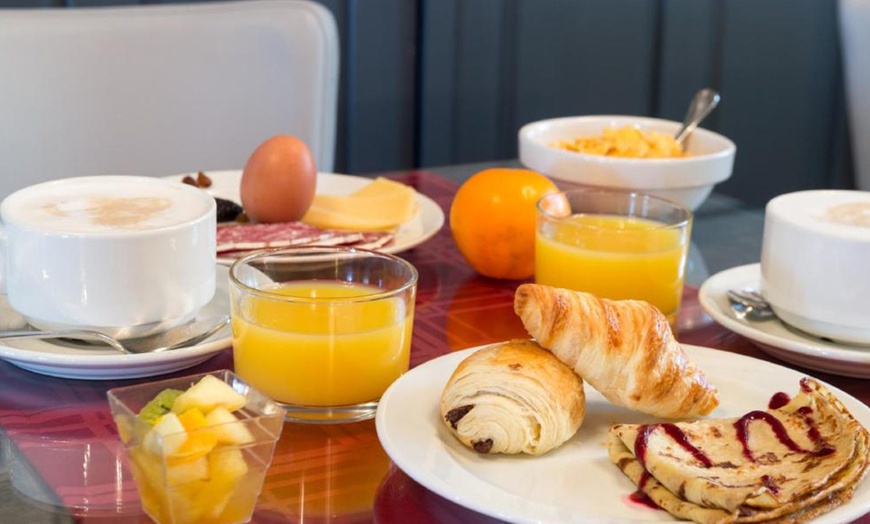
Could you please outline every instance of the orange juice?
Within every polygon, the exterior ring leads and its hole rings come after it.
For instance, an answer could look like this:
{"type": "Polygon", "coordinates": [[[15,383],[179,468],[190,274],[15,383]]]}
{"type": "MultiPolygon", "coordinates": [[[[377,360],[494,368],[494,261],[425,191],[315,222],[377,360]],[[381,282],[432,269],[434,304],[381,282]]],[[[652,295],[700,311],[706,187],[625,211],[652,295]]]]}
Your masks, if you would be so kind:
{"type": "Polygon", "coordinates": [[[265,394],[280,402],[305,406],[336,406],[356,404],[378,400],[389,385],[408,369],[413,315],[401,297],[372,297],[383,290],[361,284],[333,281],[303,281],[265,290],[275,298],[251,293],[233,304],[233,345],[235,371],[265,394]]]}
{"type": "Polygon", "coordinates": [[[593,293],[603,298],[645,300],[656,306],[666,315],[672,318],[676,315],[680,302],[684,277],[684,262],[688,246],[688,230],[682,227],[670,227],[658,222],[629,216],[575,214],[571,216],[540,224],[536,237],[536,282],[549,285],[593,293]]]}

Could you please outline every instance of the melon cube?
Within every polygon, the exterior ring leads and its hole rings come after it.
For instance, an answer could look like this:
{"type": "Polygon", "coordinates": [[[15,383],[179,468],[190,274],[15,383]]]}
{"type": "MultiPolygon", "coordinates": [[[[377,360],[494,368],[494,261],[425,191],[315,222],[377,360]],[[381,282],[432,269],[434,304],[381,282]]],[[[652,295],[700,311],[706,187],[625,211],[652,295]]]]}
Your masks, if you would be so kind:
{"type": "Polygon", "coordinates": [[[254,441],[254,436],[246,426],[232,413],[225,408],[220,406],[213,409],[204,419],[216,436],[218,443],[240,445],[249,443],[254,441]]]}
{"type": "Polygon", "coordinates": [[[168,413],[158,419],[154,426],[148,431],[143,440],[144,447],[154,454],[165,456],[175,453],[185,442],[188,436],[186,431],[178,416],[173,413],[168,413]]]}
{"type": "Polygon", "coordinates": [[[193,460],[169,464],[167,462],[166,471],[166,481],[168,486],[175,486],[195,481],[208,479],[209,475],[209,464],[206,456],[202,456],[193,460]]]}
{"type": "Polygon", "coordinates": [[[234,390],[231,386],[212,375],[207,375],[176,398],[172,406],[172,413],[182,413],[192,408],[198,408],[204,413],[208,413],[217,406],[221,406],[232,412],[244,406],[247,398],[234,390]]]}
{"type": "Polygon", "coordinates": [[[217,447],[208,457],[209,466],[211,473],[210,479],[198,494],[193,504],[196,507],[202,508],[203,515],[216,520],[225,510],[241,480],[248,473],[248,466],[241,451],[234,447],[217,447]]]}
{"type": "Polygon", "coordinates": [[[208,457],[209,467],[212,473],[212,478],[228,478],[237,479],[245,475],[248,471],[248,465],[241,450],[234,447],[217,447],[208,457]]]}

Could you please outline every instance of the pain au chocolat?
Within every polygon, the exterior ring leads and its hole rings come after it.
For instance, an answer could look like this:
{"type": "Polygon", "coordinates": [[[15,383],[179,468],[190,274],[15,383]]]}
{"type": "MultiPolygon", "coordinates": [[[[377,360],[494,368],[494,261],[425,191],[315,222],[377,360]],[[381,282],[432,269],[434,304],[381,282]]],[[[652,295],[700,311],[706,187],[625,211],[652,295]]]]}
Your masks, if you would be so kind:
{"type": "Polygon", "coordinates": [[[640,425],[618,425],[611,427],[607,444],[610,458],[654,504],[677,517],[703,523],[757,522],[765,521],[802,522],[830,510],[851,498],[855,486],[866,474],[868,462],[868,433],[835,396],[815,380],[804,378],[798,395],[764,411],[752,411],[738,418],[712,419],[693,422],[640,425]]]}
{"type": "Polygon", "coordinates": [[[693,364],[673,336],[669,323],[660,311],[646,302],[630,300],[605,300],[591,294],[535,284],[521,284],[516,291],[514,307],[530,335],[614,404],[660,417],[683,418],[709,414],[718,404],[718,391],[708,381],[704,373],[693,364]]]}
{"type": "Polygon", "coordinates": [[[443,390],[440,405],[442,420],[460,442],[480,453],[492,453],[541,455],[559,446],[572,437],[580,426],[585,415],[585,396],[582,380],[550,353],[529,340],[513,340],[488,346],[473,353],[459,364],[443,390]]]}

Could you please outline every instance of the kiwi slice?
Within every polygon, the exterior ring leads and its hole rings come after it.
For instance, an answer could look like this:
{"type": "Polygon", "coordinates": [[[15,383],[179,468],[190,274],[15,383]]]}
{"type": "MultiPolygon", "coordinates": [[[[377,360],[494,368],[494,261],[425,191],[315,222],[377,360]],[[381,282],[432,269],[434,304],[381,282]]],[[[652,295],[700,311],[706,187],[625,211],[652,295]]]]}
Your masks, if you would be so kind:
{"type": "Polygon", "coordinates": [[[138,415],[139,419],[151,425],[155,424],[158,418],[170,411],[172,406],[176,399],[183,391],[171,388],[167,388],[159,393],[142,408],[138,415]]]}

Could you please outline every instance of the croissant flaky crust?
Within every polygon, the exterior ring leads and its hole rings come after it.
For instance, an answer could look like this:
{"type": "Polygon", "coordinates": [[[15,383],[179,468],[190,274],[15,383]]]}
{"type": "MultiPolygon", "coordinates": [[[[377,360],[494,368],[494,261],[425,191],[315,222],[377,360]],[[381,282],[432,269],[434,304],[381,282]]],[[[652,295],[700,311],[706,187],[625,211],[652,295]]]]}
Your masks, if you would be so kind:
{"type": "Polygon", "coordinates": [[[629,300],[611,301],[591,294],[535,284],[523,284],[516,290],[514,307],[531,336],[542,346],[571,368],[612,403],[660,417],[680,418],[709,414],[718,404],[718,391],[689,359],[675,339],[665,316],[648,302],[629,300]]]}
{"type": "Polygon", "coordinates": [[[581,378],[551,354],[530,340],[513,340],[488,346],[473,353],[459,364],[444,388],[441,399],[441,418],[451,432],[465,445],[481,453],[529,454],[540,455],[559,446],[574,435],[585,417],[585,395],[581,378]]]}

